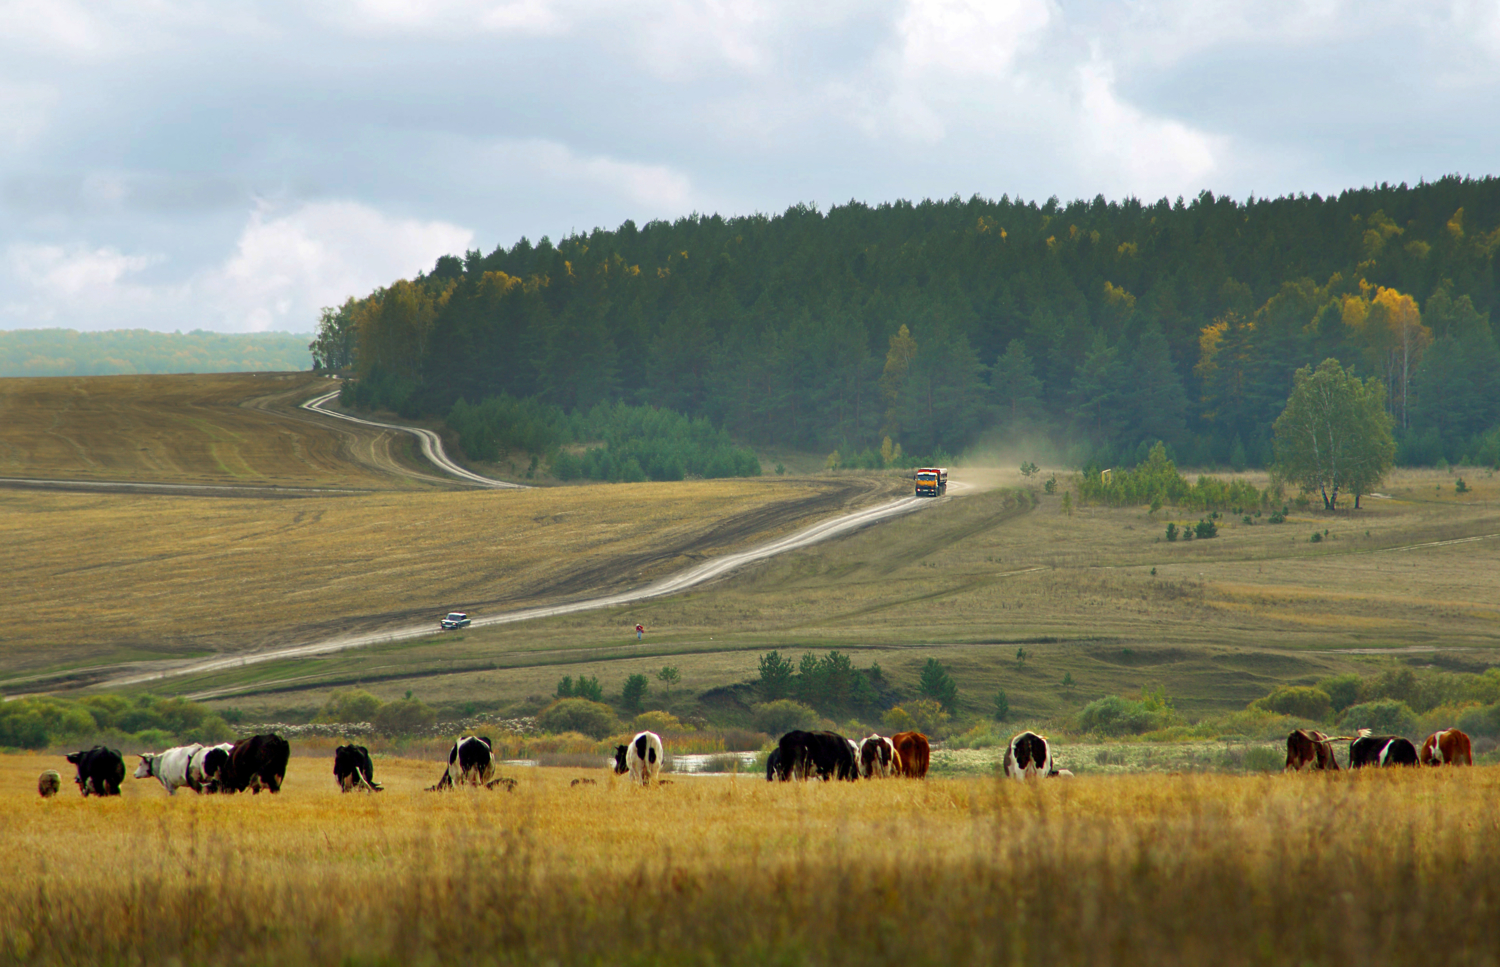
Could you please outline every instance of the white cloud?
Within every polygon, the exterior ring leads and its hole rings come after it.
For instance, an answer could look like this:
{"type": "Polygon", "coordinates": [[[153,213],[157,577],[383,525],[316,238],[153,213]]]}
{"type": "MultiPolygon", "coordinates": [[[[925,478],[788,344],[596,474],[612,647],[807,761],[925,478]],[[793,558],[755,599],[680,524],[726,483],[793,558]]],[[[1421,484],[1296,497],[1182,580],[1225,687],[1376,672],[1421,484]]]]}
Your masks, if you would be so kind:
{"type": "Polygon", "coordinates": [[[692,205],[694,194],[689,176],[669,166],[617,160],[608,156],[579,153],[559,142],[543,140],[499,142],[488,149],[485,160],[500,171],[502,176],[524,184],[548,183],[552,186],[572,187],[573,192],[585,187],[621,198],[654,214],[684,214],[692,205]]]}
{"type": "Polygon", "coordinates": [[[1218,167],[1217,158],[1224,141],[1176,121],[1152,117],[1116,96],[1113,69],[1106,63],[1096,60],[1079,68],[1079,115],[1075,118],[1077,142],[1087,158],[1083,169],[1092,173],[1102,189],[1152,198],[1192,192],[1192,187],[1207,185],[1218,167]]]}
{"type": "Polygon", "coordinates": [[[567,26],[565,4],[551,0],[376,0],[351,0],[333,14],[335,20],[354,32],[407,32],[415,30],[437,34],[459,34],[476,29],[504,33],[529,34],[550,34],[565,30],[567,26]]]}
{"type": "Polygon", "coordinates": [[[903,65],[907,71],[937,71],[997,78],[1011,74],[1018,50],[1032,42],[1053,20],[1053,10],[1046,0],[912,0],[898,27],[903,39],[903,65]]]}
{"type": "Polygon", "coordinates": [[[352,201],[305,204],[284,213],[266,205],[251,213],[232,253],[220,264],[182,279],[151,283],[138,278],[148,268],[165,266],[166,258],[158,254],[125,254],[115,249],[17,244],[7,249],[6,268],[12,293],[0,310],[16,326],[54,325],[82,329],[141,327],[161,329],[209,328],[230,331],[311,330],[321,309],[430,268],[440,255],[463,253],[474,239],[470,230],[444,222],[393,218],[352,201]]]}

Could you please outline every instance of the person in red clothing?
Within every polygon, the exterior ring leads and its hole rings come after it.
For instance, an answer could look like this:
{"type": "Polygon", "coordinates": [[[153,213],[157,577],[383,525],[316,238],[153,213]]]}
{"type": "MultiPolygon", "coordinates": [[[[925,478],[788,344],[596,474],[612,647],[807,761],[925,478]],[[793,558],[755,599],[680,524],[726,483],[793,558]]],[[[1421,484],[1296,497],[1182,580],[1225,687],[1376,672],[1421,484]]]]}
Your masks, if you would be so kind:
{"type": "Polygon", "coordinates": [[[637,624],[635,628],[637,635],[637,639],[641,640],[644,632],[644,628],[642,624],[637,624]]]}

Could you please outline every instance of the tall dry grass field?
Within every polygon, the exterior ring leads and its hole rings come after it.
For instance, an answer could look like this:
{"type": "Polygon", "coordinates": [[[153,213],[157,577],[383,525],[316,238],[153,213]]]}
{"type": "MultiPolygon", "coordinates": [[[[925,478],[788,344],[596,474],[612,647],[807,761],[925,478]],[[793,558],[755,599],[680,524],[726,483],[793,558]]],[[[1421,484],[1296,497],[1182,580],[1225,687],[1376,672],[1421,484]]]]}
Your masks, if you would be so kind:
{"type": "Polygon", "coordinates": [[[570,788],[574,770],[508,770],[521,780],[515,793],[423,793],[439,771],[434,763],[381,759],[376,768],[388,791],[374,796],[337,794],[327,759],[295,758],[281,796],[167,797],[155,782],[130,780],[120,800],[37,799],[34,776],[58,757],[0,757],[0,960],[17,963],[368,964],[502,963],[941,964],[1494,964],[1500,952],[1500,833],[1494,808],[1500,771],[1489,769],[1259,777],[1087,777],[1025,786],[995,779],[773,786],[752,777],[679,779],[671,786],[642,791],[593,771],[600,784],[570,788]]]}

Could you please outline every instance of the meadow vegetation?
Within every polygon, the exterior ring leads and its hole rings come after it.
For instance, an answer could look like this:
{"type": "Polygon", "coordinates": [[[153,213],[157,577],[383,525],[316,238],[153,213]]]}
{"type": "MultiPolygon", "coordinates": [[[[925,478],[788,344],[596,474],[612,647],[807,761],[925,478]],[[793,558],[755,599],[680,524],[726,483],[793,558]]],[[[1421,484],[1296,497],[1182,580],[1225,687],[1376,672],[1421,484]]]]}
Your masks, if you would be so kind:
{"type": "Polygon", "coordinates": [[[438,772],[436,761],[376,757],[379,795],[340,795],[327,759],[297,755],[280,796],[167,797],[156,782],[128,780],[118,800],[37,799],[34,776],[58,757],[0,756],[0,867],[0,961],[224,964],[639,963],[801,964],[1108,963],[1376,965],[1489,963],[1500,938],[1500,830],[1493,808],[1500,777],[1494,769],[1368,771],[1325,776],[1094,776],[1028,785],[990,778],[770,785],[757,777],[677,777],[671,786],[640,790],[601,770],[504,768],[520,782],[514,792],[423,793],[438,772]],[[573,778],[597,778],[598,785],[570,787],[573,778]]]}
{"type": "MultiPolygon", "coordinates": [[[[11,589],[0,601],[0,680],[30,673],[86,674],[83,668],[132,660],[170,660],[329,637],[404,622],[433,622],[434,640],[390,646],[398,661],[417,655],[431,667],[475,663],[463,635],[437,636],[437,617],[453,607],[483,613],[601,589],[637,586],[702,558],[766,539],[883,492],[883,482],[770,478],[757,481],[706,481],[505,492],[436,492],[418,496],[394,493],[270,500],[0,490],[0,546],[28,548],[6,565],[11,589]]],[[[363,652],[357,662],[367,668],[376,652],[363,652]]]]}

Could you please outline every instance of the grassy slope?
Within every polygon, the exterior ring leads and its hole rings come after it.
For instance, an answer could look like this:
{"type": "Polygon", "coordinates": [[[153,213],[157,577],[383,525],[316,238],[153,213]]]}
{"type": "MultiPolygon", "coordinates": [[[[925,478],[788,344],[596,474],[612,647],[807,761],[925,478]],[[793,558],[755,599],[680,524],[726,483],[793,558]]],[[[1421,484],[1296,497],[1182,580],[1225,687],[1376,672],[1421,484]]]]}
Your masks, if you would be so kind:
{"type": "Polygon", "coordinates": [[[431,474],[431,468],[412,462],[410,435],[342,425],[295,410],[295,404],[333,385],[309,373],[28,378],[0,379],[0,476],[247,486],[301,486],[373,489],[409,489],[427,486],[398,471],[402,467],[431,474]]]}
{"type": "MultiPolygon", "coordinates": [[[[549,490],[385,494],[276,500],[0,491],[0,545],[29,549],[8,566],[11,592],[0,597],[0,668],[12,675],[51,668],[150,658],[185,657],[325,638],[392,623],[431,619],[454,607],[482,614],[551,598],[640,583],[709,555],[761,539],[883,490],[879,483],[765,479],[564,488],[549,490]]],[[[363,668],[384,653],[423,654],[399,644],[353,658],[363,668]]],[[[452,659],[451,640],[437,652],[452,659]]]]}
{"type": "Polygon", "coordinates": [[[1349,965],[1490,963],[1500,940],[1500,833],[1492,806],[1500,787],[1500,769],[1394,770],[1323,776],[1090,776],[1028,785],[985,779],[770,785],[757,779],[679,778],[670,786],[642,791],[597,770],[504,769],[520,781],[516,792],[423,793],[438,773],[435,762],[377,758],[385,793],[339,795],[328,758],[294,757],[280,796],[167,796],[155,780],[127,780],[120,800],[80,799],[61,756],[0,756],[0,962],[361,964],[394,963],[1048,964],[1163,963],[1226,967],[1270,963],[1349,965]],[[66,770],[63,795],[43,802],[33,788],[43,768],[66,770]],[[585,775],[598,785],[569,787],[585,775]]]}
{"type": "MultiPolygon", "coordinates": [[[[596,676],[612,691],[630,674],[676,664],[684,678],[675,701],[652,701],[691,712],[690,695],[755,677],[757,656],[772,647],[796,657],[805,649],[840,648],[862,666],[873,661],[910,688],[924,659],[937,656],[949,666],[970,708],[985,709],[997,688],[1006,688],[1017,715],[1044,719],[1069,712],[1102,694],[1163,684],[1189,715],[1238,708],[1280,682],[1304,682],[1381,660],[1350,651],[1437,648],[1428,658],[1447,667],[1482,667],[1500,657],[1500,538],[1401,550],[1415,544],[1500,534],[1496,480],[1479,479],[1471,495],[1454,496],[1450,477],[1411,471],[1392,481],[1393,500],[1373,500],[1357,515],[1296,514],[1284,525],[1230,523],[1216,540],[1169,544],[1160,539],[1166,512],[1153,520],[1140,509],[1082,509],[1067,518],[1055,496],[1030,509],[1004,490],[966,496],[834,542],[780,558],[721,584],[669,600],[517,626],[469,631],[459,638],[388,646],[368,654],[246,670],[256,693],[227,701],[268,717],[321,704],[329,684],[360,682],[387,699],[413,688],[428,701],[504,703],[547,694],[563,674],[596,676]],[[629,630],[639,619],[651,629],[640,645],[629,630]],[[1307,538],[1326,527],[1331,536],[1316,545],[1307,538]],[[1023,666],[1015,661],[1018,646],[1031,654],[1023,666]],[[303,690],[275,692],[282,681],[303,690]]],[[[233,674],[172,686],[191,691],[236,684],[233,674]]]]}

